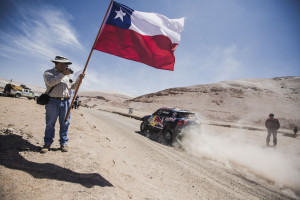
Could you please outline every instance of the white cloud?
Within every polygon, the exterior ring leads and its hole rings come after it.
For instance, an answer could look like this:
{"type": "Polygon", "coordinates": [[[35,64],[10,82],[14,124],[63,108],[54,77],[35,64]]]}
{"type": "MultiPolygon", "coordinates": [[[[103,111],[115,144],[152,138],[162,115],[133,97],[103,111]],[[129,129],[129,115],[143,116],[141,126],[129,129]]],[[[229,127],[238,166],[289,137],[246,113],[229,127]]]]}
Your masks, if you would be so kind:
{"type": "Polygon", "coordinates": [[[63,49],[73,47],[71,48],[81,50],[82,46],[78,40],[76,33],[74,29],[70,23],[71,16],[62,11],[49,7],[42,7],[37,9],[32,8],[28,9],[27,8],[19,7],[18,10],[21,17],[21,21],[15,21],[14,23],[19,30],[13,33],[6,33],[5,31],[1,31],[0,34],[3,41],[2,47],[0,50],[0,54],[8,56],[15,54],[24,54],[34,56],[38,55],[43,57],[52,58],[56,55],[62,55],[63,49]]]}
{"type": "Polygon", "coordinates": [[[56,43],[61,43],[66,45],[75,47],[80,48],[81,46],[78,40],[77,40],[75,31],[70,24],[67,18],[62,12],[55,10],[49,10],[48,8],[48,10],[40,12],[39,14],[43,20],[41,21],[45,22],[45,26],[41,25],[39,26],[45,29],[42,29],[39,33],[45,34],[45,31],[42,31],[44,30],[49,31],[50,31],[50,34],[46,35],[52,37],[53,41],[57,40],[56,41],[56,43]]]}

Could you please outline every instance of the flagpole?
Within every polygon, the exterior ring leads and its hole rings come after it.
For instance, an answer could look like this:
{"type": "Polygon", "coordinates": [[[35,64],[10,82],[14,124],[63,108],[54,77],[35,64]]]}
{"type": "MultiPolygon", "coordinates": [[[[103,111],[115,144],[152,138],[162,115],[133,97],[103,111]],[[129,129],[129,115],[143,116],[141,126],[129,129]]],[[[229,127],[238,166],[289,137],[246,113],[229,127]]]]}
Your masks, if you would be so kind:
{"type": "MultiPolygon", "coordinates": [[[[93,47],[92,47],[87,60],[83,71],[82,74],[85,74],[86,69],[88,65],[90,58],[94,49],[94,47],[98,38],[104,22],[110,9],[113,2],[113,0],[111,0],[111,1],[106,12],[105,16],[103,20],[100,28],[94,42],[93,47]]],[[[80,86],[82,82],[82,77],[80,77],[80,79],[79,83],[77,87],[74,95],[70,106],[67,113],[65,120],[66,122],[70,114],[70,112],[76,97],[80,86]]]]}

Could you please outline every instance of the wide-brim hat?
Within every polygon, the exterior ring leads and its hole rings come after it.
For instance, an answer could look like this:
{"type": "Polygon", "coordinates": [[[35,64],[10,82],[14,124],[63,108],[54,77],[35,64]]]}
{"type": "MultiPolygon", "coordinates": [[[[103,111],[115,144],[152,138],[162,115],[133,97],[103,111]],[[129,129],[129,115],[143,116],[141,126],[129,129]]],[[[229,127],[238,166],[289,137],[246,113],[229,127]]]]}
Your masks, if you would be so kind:
{"type": "Polygon", "coordinates": [[[56,63],[60,62],[58,63],[65,63],[69,65],[73,64],[72,63],[72,62],[68,60],[68,58],[61,56],[56,56],[54,60],[50,60],[55,63],[56,63]]]}

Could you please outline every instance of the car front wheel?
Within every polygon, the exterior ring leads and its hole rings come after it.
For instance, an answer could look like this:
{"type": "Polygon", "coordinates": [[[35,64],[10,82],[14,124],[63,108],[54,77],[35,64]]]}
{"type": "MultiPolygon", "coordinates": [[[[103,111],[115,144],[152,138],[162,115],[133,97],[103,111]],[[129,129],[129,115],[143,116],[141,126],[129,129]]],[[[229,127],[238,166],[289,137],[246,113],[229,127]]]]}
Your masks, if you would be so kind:
{"type": "Polygon", "coordinates": [[[16,95],[15,93],[15,98],[19,98],[21,96],[18,92],[16,95]]]}
{"type": "Polygon", "coordinates": [[[147,122],[143,121],[140,126],[140,130],[142,133],[147,131],[147,122]]]}

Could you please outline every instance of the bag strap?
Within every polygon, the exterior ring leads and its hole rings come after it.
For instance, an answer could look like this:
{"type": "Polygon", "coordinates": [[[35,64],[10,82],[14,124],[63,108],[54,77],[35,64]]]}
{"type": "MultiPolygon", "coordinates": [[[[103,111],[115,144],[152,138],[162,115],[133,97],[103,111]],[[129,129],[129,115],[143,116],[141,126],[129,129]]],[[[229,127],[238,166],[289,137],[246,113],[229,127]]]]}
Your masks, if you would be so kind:
{"type": "Polygon", "coordinates": [[[51,88],[47,94],[49,95],[55,86],[59,85],[57,84],[51,88]]]}

